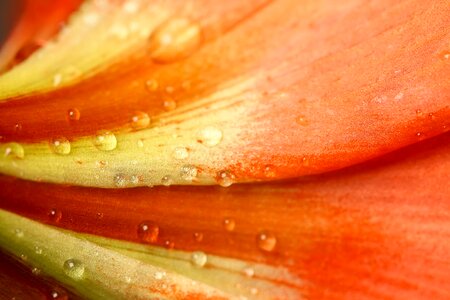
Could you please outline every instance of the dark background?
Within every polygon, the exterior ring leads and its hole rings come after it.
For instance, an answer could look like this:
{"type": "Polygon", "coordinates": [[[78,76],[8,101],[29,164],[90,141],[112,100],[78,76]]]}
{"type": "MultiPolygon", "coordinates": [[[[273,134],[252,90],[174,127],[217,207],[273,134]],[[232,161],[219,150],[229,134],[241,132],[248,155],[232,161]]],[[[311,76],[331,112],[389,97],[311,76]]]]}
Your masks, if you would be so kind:
{"type": "MultiPolygon", "coordinates": [[[[19,15],[20,11],[24,4],[24,0],[0,0],[0,46],[2,45],[12,28],[19,15]]],[[[31,0],[34,1],[40,1],[38,0],[31,0]]]]}

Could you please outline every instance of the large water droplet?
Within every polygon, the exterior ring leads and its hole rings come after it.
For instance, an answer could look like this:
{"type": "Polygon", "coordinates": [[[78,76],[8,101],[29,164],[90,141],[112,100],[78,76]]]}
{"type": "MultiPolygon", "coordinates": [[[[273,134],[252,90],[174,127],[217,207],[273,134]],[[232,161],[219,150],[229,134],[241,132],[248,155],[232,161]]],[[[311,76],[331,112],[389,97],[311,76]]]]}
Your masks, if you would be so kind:
{"type": "Polygon", "coordinates": [[[182,160],[187,158],[189,155],[188,150],[184,147],[176,147],[173,152],[173,157],[176,159],[182,160]]]}
{"type": "Polygon", "coordinates": [[[143,222],[139,224],[137,234],[138,232],[138,237],[144,242],[150,243],[154,243],[157,242],[159,233],[159,226],[154,223],[155,222],[149,221],[143,221],[143,222]]]}
{"type": "Polygon", "coordinates": [[[271,233],[264,231],[262,232],[260,232],[257,236],[257,244],[258,246],[261,250],[269,252],[273,251],[277,243],[277,240],[275,236],[271,233]]]}
{"type": "Polygon", "coordinates": [[[131,124],[132,128],[136,130],[143,129],[149,126],[150,122],[150,118],[147,113],[138,111],[139,112],[135,112],[131,119],[131,124]]]}
{"type": "Polygon", "coordinates": [[[220,143],[223,137],[223,134],[221,130],[213,126],[209,126],[204,128],[197,133],[197,138],[198,142],[199,142],[206,146],[211,147],[215,146],[220,143]]]}
{"type": "Polygon", "coordinates": [[[117,146],[117,141],[116,136],[111,132],[107,131],[103,131],[98,133],[95,137],[93,142],[96,148],[102,151],[109,151],[114,150],[117,146]]]}
{"type": "Polygon", "coordinates": [[[223,187],[228,187],[232,185],[235,179],[235,176],[231,171],[226,170],[218,172],[216,179],[216,180],[219,185],[223,187]]]}
{"type": "Polygon", "coordinates": [[[196,167],[192,165],[185,165],[181,167],[181,169],[180,174],[181,178],[187,181],[189,181],[193,180],[197,177],[198,171],[196,167]]]}
{"type": "Polygon", "coordinates": [[[186,57],[199,47],[201,40],[201,36],[200,27],[195,23],[187,19],[179,18],[172,18],[157,27],[150,37],[150,43],[149,47],[152,59],[157,62],[164,63],[172,62],[186,57]]]}
{"type": "Polygon", "coordinates": [[[225,218],[223,222],[223,223],[225,230],[229,231],[230,232],[234,230],[235,228],[235,223],[234,219],[229,218],[225,218]]]}
{"type": "Polygon", "coordinates": [[[63,268],[65,273],[65,274],[75,280],[79,280],[83,278],[85,269],[84,265],[80,260],[76,259],[69,259],[64,262],[63,268]]]}
{"type": "Polygon", "coordinates": [[[51,209],[48,214],[49,220],[56,223],[60,222],[60,221],[62,217],[62,212],[60,210],[56,209],[51,209]]]}
{"type": "Polygon", "coordinates": [[[71,145],[68,139],[64,137],[60,137],[56,138],[53,138],[50,142],[50,144],[49,144],[52,151],[56,154],[63,155],[67,155],[70,153],[71,149],[71,145]]]}
{"type": "Polygon", "coordinates": [[[9,143],[5,145],[4,157],[12,158],[23,159],[25,154],[24,149],[19,143],[9,143]]]}
{"type": "Polygon", "coordinates": [[[207,256],[204,252],[200,251],[196,251],[191,254],[191,261],[193,265],[199,267],[203,267],[207,262],[207,256]]]}
{"type": "Polygon", "coordinates": [[[80,113],[78,109],[76,108],[72,108],[67,111],[67,117],[68,121],[78,121],[80,118],[80,113]]]}

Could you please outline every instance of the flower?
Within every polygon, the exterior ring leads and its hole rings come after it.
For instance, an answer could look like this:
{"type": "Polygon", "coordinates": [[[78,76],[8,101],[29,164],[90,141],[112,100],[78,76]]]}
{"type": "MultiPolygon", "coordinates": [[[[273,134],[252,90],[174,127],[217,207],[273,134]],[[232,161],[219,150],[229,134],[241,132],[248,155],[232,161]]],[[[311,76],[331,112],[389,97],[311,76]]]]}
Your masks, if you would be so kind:
{"type": "MultiPolygon", "coordinates": [[[[255,0],[250,2],[231,1],[227,3],[118,1],[86,1],[70,18],[65,28],[33,54],[0,77],[1,147],[0,176],[0,244],[3,251],[23,260],[41,279],[50,276],[71,292],[86,298],[172,298],[339,299],[379,298],[444,299],[449,296],[445,285],[448,272],[449,156],[449,89],[448,74],[446,1],[439,1],[431,7],[425,1],[377,2],[352,1],[345,4],[313,2],[255,0]]],[[[10,285],[68,293],[60,287],[30,279],[18,283],[14,262],[4,263],[10,285]]],[[[15,31],[4,48],[11,58],[22,45],[24,33],[15,31]]],[[[76,1],[67,6],[60,4],[60,15],[45,26],[53,27],[75,7],[76,1]]],[[[42,33],[28,24],[27,39],[32,40],[42,33]]]]}

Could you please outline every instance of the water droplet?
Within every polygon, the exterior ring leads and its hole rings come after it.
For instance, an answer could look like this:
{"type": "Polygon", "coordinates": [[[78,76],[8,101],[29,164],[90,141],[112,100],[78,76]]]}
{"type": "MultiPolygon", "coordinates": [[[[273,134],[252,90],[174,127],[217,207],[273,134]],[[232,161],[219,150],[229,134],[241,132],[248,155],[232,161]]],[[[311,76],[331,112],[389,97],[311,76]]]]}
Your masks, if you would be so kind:
{"type": "Polygon", "coordinates": [[[258,293],[258,289],[253,287],[253,288],[250,289],[250,293],[253,295],[256,295],[258,293]]]}
{"type": "Polygon", "coordinates": [[[67,155],[70,153],[71,149],[71,145],[68,139],[64,137],[59,137],[57,138],[53,138],[50,142],[50,147],[52,151],[56,154],[63,155],[67,155]]]}
{"type": "Polygon", "coordinates": [[[16,237],[21,238],[25,235],[24,234],[23,230],[17,228],[17,229],[14,230],[14,233],[16,237]]]}
{"type": "Polygon", "coordinates": [[[138,111],[139,112],[135,112],[131,119],[131,124],[132,128],[136,130],[143,129],[149,126],[150,122],[150,118],[147,113],[138,111]]]}
{"type": "Polygon", "coordinates": [[[230,232],[234,230],[235,228],[235,223],[234,219],[229,218],[225,218],[223,222],[223,223],[225,230],[230,232]]]}
{"type": "Polygon", "coordinates": [[[80,118],[80,114],[79,110],[75,108],[72,108],[67,111],[67,117],[68,121],[78,121],[80,118]]]}
{"type": "Polygon", "coordinates": [[[157,90],[159,86],[158,82],[154,79],[150,79],[145,82],[146,88],[149,92],[153,92],[157,90]]]}
{"type": "Polygon", "coordinates": [[[167,274],[163,271],[161,272],[155,272],[154,277],[156,280],[160,280],[167,274]]]}
{"type": "Polygon", "coordinates": [[[194,180],[197,176],[198,171],[196,167],[192,165],[185,165],[181,167],[180,175],[184,180],[189,181],[194,180]]]}
{"type": "Polygon", "coordinates": [[[254,273],[254,269],[250,267],[247,267],[243,269],[243,273],[248,277],[253,277],[255,272],[254,273]]]}
{"type": "Polygon", "coordinates": [[[51,294],[52,299],[58,299],[59,295],[59,293],[55,291],[52,291],[51,294]]]}
{"type": "Polygon", "coordinates": [[[48,214],[48,216],[51,222],[55,222],[56,223],[60,222],[60,221],[62,217],[62,212],[60,210],[56,209],[51,209],[48,214]]]}
{"type": "Polygon", "coordinates": [[[65,274],[75,280],[79,280],[83,278],[85,269],[84,265],[80,260],[76,259],[69,259],[64,262],[63,268],[65,273],[65,274]]]}
{"type": "Polygon", "coordinates": [[[196,251],[191,254],[191,261],[193,265],[199,267],[203,267],[207,262],[207,256],[204,252],[200,251],[196,251]]]}
{"type": "Polygon", "coordinates": [[[102,131],[97,134],[93,142],[96,148],[102,151],[109,151],[114,150],[117,146],[117,141],[116,136],[112,133],[108,131],[102,131]]]}
{"type": "Polygon", "coordinates": [[[201,40],[201,34],[199,25],[187,19],[179,18],[172,18],[157,27],[150,37],[150,43],[149,47],[152,59],[157,62],[164,63],[172,62],[186,57],[199,47],[201,40]]]}
{"type": "Polygon", "coordinates": [[[419,118],[423,117],[423,112],[419,109],[417,109],[416,112],[416,116],[419,118]]]}
{"type": "Polygon", "coordinates": [[[163,102],[163,106],[166,111],[172,111],[176,109],[177,105],[175,101],[171,98],[165,98],[163,102]]]}
{"type": "Polygon", "coordinates": [[[276,237],[272,234],[264,231],[262,232],[260,232],[257,236],[257,244],[260,249],[264,251],[270,252],[273,251],[276,245],[277,241],[276,237]]]}
{"type": "Polygon", "coordinates": [[[17,133],[21,131],[22,129],[22,125],[19,123],[18,123],[14,125],[14,132],[17,133]]]}
{"type": "Polygon", "coordinates": [[[144,141],[141,139],[140,138],[137,142],[137,146],[140,148],[143,148],[144,146],[144,141]]]}
{"type": "Polygon", "coordinates": [[[295,121],[296,121],[297,124],[303,126],[307,126],[309,124],[308,120],[304,117],[306,116],[298,116],[295,121]]]}
{"type": "Polygon", "coordinates": [[[42,254],[43,251],[42,248],[38,247],[40,246],[35,246],[35,253],[39,255],[42,254]]]}
{"type": "Polygon", "coordinates": [[[393,98],[398,101],[402,99],[404,95],[404,93],[402,92],[400,92],[393,98]]]}
{"type": "Polygon", "coordinates": [[[446,60],[446,61],[450,59],[450,51],[442,51],[440,54],[441,59],[446,60]]]}
{"type": "Polygon", "coordinates": [[[431,120],[435,120],[436,118],[434,114],[433,113],[429,113],[428,115],[431,120]]]}
{"type": "Polygon", "coordinates": [[[272,165],[266,165],[264,168],[264,176],[270,178],[276,177],[275,167],[272,165]]]}
{"type": "Polygon", "coordinates": [[[56,87],[60,85],[62,81],[62,74],[60,73],[58,73],[54,75],[53,80],[53,86],[56,87]]]}
{"type": "Polygon", "coordinates": [[[159,226],[154,223],[155,222],[149,221],[144,221],[138,225],[138,237],[143,241],[149,243],[153,243],[157,242],[159,233],[159,226]]]}
{"type": "Polygon", "coordinates": [[[216,180],[219,185],[223,187],[228,187],[232,185],[235,179],[235,176],[231,171],[226,170],[218,172],[216,179],[216,180]]]}
{"type": "Polygon", "coordinates": [[[217,128],[212,126],[208,126],[199,131],[197,135],[198,142],[199,142],[206,146],[211,147],[218,145],[221,141],[223,137],[223,134],[221,130],[217,128]]]}
{"type": "Polygon", "coordinates": [[[196,232],[193,234],[195,241],[200,242],[203,240],[203,233],[196,232]]]}
{"type": "Polygon", "coordinates": [[[20,144],[16,143],[9,143],[5,145],[6,147],[4,152],[4,156],[10,158],[24,159],[24,149],[20,144]]]}
{"type": "Polygon", "coordinates": [[[168,249],[173,249],[175,247],[175,243],[173,241],[167,240],[164,242],[164,246],[168,249]]]}
{"type": "Polygon", "coordinates": [[[125,278],[124,278],[126,283],[131,283],[132,280],[131,277],[127,276],[125,276],[125,278]]]}
{"type": "Polygon", "coordinates": [[[169,175],[165,175],[167,176],[164,176],[161,180],[162,185],[167,186],[168,186],[172,185],[173,181],[172,177],[169,175]]]}
{"type": "Polygon", "coordinates": [[[33,269],[32,267],[32,274],[36,276],[40,275],[41,271],[39,268],[34,267],[33,269]]]}
{"type": "Polygon", "coordinates": [[[189,155],[188,150],[184,147],[176,147],[173,152],[173,157],[176,159],[182,160],[187,158],[189,155]]]}
{"type": "Polygon", "coordinates": [[[126,176],[124,174],[120,173],[121,174],[116,174],[114,177],[114,185],[117,187],[124,187],[126,185],[127,181],[126,176]]]}

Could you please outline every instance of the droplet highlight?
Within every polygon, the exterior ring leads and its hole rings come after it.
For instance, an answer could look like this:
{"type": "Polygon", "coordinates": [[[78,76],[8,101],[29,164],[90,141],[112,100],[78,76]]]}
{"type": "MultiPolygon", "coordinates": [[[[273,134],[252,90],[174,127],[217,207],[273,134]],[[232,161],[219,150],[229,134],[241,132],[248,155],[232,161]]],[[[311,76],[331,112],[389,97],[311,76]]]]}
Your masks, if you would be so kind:
{"type": "Polygon", "coordinates": [[[60,210],[56,209],[51,209],[48,213],[49,220],[52,222],[57,223],[62,219],[62,212],[60,210]]]}
{"type": "Polygon", "coordinates": [[[185,18],[171,18],[157,27],[150,37],[150,43],[149,48],[153,61],[161,63],[169,63],[187,57],[198,48],[201,42],[201,31],[199,25],[185,18]]]}
{"type": "Polygon", "coordinates": [[[230,218],[225,218],[223,221],[223,225],[226,231],[231,232],[235,229],[235,220],[230,218]]]}
{"type": "Polygon", "coordinates": [[[262,232],[260,232],[257,236],[257,242],[258,248],[264,251],[269,252],[273,251],[277,243],[277,240],[275,236],[271,233],[264,231],[262,232]]]}
{"type": "Polygon", "coordinates": [[[309,125],[309,121],[307,120],[305,116],[298,116],[295,121],[296,121],[297,124],[302,126],[306,126],[309,125]]]}
{"type": "Polygon", "coordinates": [[[145,82],[146,89],[150,92],[155,92],[158,88],[159,86],[158,81],[157,81],[154,79],[150,79],[145,82]]]}
{"type": "Polygon", "coordinates": [[[80,114],[79,110],[75,108],[72,108],[67,111],[67,117],[68,121],[78,121],[80,118],[80,114]]]}
{"type": "Polygon", "coordinates": [[[147,243],[153,243],[157,242],[160,230],[158,225],[151,221],[143,221],[143,222],[139,224],[137,233],[140,240],[147,243]]]}
{"type": "Polygon", "coordinates": [[[223,134],[221,130],[213,126],[209,126],[202,129],[198,132],[197,137],[198,142],[208,147],[212,147],[218,145],[221,141],[223,137],[223,134]]]}
{"type": "Polygon", "coordinates": [[[196,251],[191,254],[191,262],[194,266],[199,267],[204,267],[207,262],[207,256],[204,252],[200,251],[196,251]]]}
{"type": "Polygon", "coordinates": [[[64,137],[58,137],[52,139],[49,144],[52,151],[53,152],[56,154],[61,155],[66,155],[70,154],[71,150],[71,145],[68,139],[64,137]]]}
{"type": "Polygon", "coordinates": [[[136,130],[144,129],[148,127],[150,123],[150,118],[147,113],[139,111],[138,111],[134,113],[131,119],[131,127],[136,130]]]}
{"type": "Polygon", "coordinates": [[[231,171],[226,170],[218,172],[216,179],[216,180],[219,185],[223,187],[227,187],[231,186],[234,182],[235,180],[235,176],[231,171]]]}
{"type": "Polygon", "coordinates": [[[114,150],[117,146],[117,140],[115,135],[111,132],[107,131],[102,131],[104,132],[99,132],[95,137],[93,142],[95,146],[98,150],[105,151],[109,151],[114,150]]]}
{"type": "Polygon", "coordinates": [[[64,262],[63,269],[66,275],[75,280],[79,280],[83,278],[85,270],[85,266],[84,265],[80,260],[76,259],[69,259],[64,262]]]}

